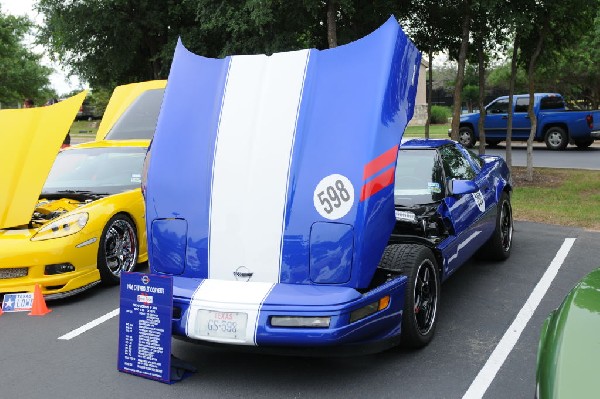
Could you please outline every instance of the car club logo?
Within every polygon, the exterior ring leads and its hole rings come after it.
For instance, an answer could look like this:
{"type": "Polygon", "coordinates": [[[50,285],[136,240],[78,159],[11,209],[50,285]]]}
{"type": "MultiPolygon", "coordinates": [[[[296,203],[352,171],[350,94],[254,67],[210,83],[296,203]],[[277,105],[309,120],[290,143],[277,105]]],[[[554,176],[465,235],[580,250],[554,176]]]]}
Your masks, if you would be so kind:
{"type": "Polygon", "coordinates": [[[233,274],[237,281],[250,281],[254,273],[244,266],[239,266],[233,273],[233,274]]]}
{"type": "Polygon", "coordinates": [[[145,276],[142,276],[141,280],[144,284],[148,284],[150,280],[150,279],[147,275],[143,275],[145,276]]]}

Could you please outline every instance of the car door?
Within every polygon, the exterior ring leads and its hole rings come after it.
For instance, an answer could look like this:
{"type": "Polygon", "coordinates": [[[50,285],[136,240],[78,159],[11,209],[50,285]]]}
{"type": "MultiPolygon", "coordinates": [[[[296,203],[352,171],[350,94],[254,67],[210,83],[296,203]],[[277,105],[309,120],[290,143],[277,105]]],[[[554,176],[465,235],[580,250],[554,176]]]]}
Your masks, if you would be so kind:
{"type": "Polygon", "coordinates": [[[514,111],[513,118],[512,139],[525,140],[529,137],[531,126],[531,122],[528,113],[529,97],[527,96],[516,98],[515,106],[514,111]]]}
{"type": "Polygon", "coordinates": [[[508,98],[500,98],[489,105],[486,109],[486,116],[484,124],[486,139],[496,139],[503,140],[506,138],[508,114],[508,98]]]}
{"type": "Polygon", "coordinates": [[[476,192],[458,195],[447,195],[444,202],[448,218],[453,230],[453,239],[444,250],[445,266],[445,273],[450,273],[472,256],[486,239],[484,220],[483,216],[492,202],[487,190],[492,190],[486,180],[479,179],[480,166],[472,163],[467,152],[463,152],[453,145],[447,145],[439,149],[446,180],[472,180],[480,187],[476,192]]]}

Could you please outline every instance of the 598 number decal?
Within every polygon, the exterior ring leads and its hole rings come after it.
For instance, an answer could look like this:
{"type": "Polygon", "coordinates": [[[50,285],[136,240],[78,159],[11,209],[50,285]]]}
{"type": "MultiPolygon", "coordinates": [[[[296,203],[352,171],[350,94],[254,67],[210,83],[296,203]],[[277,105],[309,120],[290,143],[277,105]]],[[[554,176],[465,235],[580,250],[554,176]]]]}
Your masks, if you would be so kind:
{"type": "Polygon", "coordinates": [[[315,208],[320,215],[329,220],[336,220],[346,215],[352,207],[354,200],[354,189],[349,179],[342,175],[336,174],[332,174],[322,179],[315,189],[313,199],[315,208]]]}

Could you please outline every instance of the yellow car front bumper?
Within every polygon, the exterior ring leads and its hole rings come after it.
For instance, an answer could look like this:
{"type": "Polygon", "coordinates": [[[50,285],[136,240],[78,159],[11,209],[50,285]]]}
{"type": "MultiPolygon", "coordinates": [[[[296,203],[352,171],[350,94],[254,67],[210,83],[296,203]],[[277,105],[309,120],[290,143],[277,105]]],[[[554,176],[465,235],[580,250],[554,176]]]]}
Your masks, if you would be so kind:
{"type": "Polygon", "coordinates": [[[17,229],[0,230],[0,293],[33,292],[36,284],[41,286],[42,292],[47,299],[58,298],[77,293],[90,286],[100,282],[100,275],[96,266],[99,241],[101,231],[94,231],[88,234],[81,232],[65,237],[41,241],[30,241],[35,229],[17,229]],[[57,267],[52,265],[72,265],[73,271],[61,273],[55,273],[57,267]]]}

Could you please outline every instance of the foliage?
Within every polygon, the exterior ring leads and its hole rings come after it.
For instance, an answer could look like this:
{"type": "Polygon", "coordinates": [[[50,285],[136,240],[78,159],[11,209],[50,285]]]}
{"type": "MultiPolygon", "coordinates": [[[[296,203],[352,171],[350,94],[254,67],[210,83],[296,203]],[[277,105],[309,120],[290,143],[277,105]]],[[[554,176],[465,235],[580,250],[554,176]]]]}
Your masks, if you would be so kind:
{"type": "Polygon", "coordinates": [[[49,77],[52,71],[40,63],[41,55],[35,54],[23,44],[23,40],[32,28],[31,22],[25,18],[5,15],[0,11],[0,72],[0,103],[15,105],[22,103],[24,98],[33,98],[36,104],[44,104],[47,99],[54,96],[49,87],[49,77]]]}
{"type": "MultiPolygon", "coordinates": [[[[55,58],[68,65],[71,72],[79,75],[94,88],[112,88],[119,84],[167,77],[174,49],[178,36],[190,51],[209,57],[221,57],[232,54],[272,53],[310,47],[327,48],[327,28],[325,23],[327,2],[271,0],[237,0],[224,2],[219,0],[167,0],[158,2],[153,0],[82,0],[65,2],[61,0],[39,0],[37,8],[46,17],[46,24],[38,40],[48,48],[55,58]]],[[[337,38],[342,45],[367,34],[380,25],[392,14],[406,12],[404,5],[408,0],[397,1],[387,0],[366,1],[336,0],[337,38]]]]}
{"type": "Polygon", "coordinates": [[[539,85],[548,89],[543,91],[558,91],[568,98],[583,100],[583,105],[595,109],[600,108],[600,68],[598,68],[598,60],[600,60],[600,9],[598,9],[592,29],[585,30],[577,41],[559,49],[553,49],[548,62],[539,69],[538,74],[539,85]]]}
{"type": "Polygon", "coordinates": [[[39,0],[37,8],[45,17],[46,23],[38,37],[38,41],[45,46],[56,59],[69,66],[71,72],[79,75],[93,87],[113,87],[119,84],[167,77],[173,46],[179,34],[185,35],[188,31],[181,27],[191,27],[194,23],[191,8],[184,2],[171,0],[163,2],[158,2],[151,0],[114,0],[88,1],[84,0],[65,2],[61,0],[39,0]]]}
{"type": "Polygon", "coordinates": [[[447,124],[449,119],[451,115],[451,111],[448,107],[433,105],[431,108],[431,123],[434,124],[447,124]]]}
{"type": "MultiPolygon", "coordinates": [[[[509,86],[508,88],[511,73],[510,68],[510,63],[505,63],[491,69],[489,74],[487,78],[487,82],[490,86],[504,90],[508,92],[509,86]]],[[[527,92],[527,78],[526,73],[524,69],[520,68],[517,72],[515,83],[515,88],[516,92],[523,93],[527,92]]]]}
{"type": "Polygon", "coordinates": [[[97,88],[92,91],[88,96],[90,105],[94,107],[97,115],[103,115],[112,94],[112,90],[107,89],[103,88],[97,88]]]}
{"type": "Polygon", "coordinates": [[[464,85],[461,96],[463,100],[467,103],[467,107],[469,112],[473,112],[473,107],[475,103],[479,100],[479,86],[475,85],[464,85]]]}

